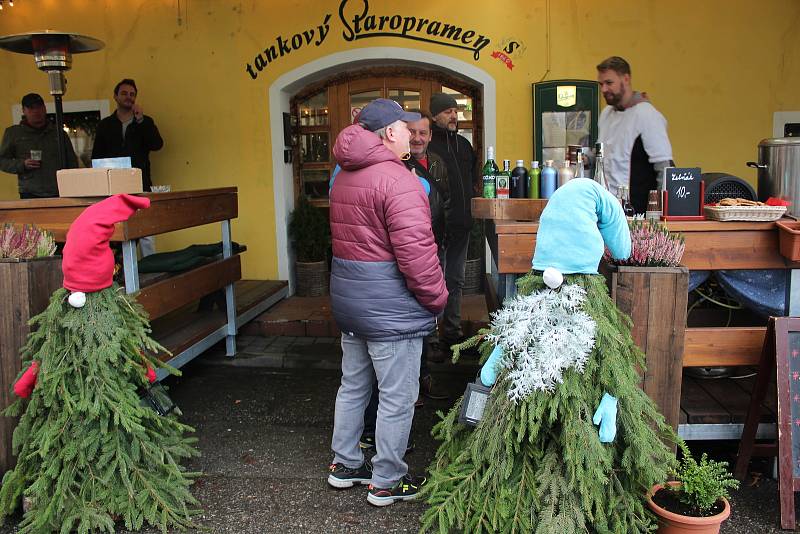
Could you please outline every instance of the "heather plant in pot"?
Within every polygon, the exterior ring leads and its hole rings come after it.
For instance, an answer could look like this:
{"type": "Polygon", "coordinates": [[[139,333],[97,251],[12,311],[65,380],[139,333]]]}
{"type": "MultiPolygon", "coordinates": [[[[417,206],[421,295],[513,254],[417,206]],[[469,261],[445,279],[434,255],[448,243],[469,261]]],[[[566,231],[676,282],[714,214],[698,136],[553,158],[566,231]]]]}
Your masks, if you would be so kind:
{"type": "Polygon", "coordinates": [[[657,221],[651,220],[633,219],[629,224],[632,246],[631,256],[625,260],[612,259],[607,249],[603,260],[615,265],[632,266],[665,267],[677,266],[682,258],[685,248],[683,235],[670,233],[668,229],[657,221]]]}
{"type": "Polygon", "coordinates": [[[683,456],[674,474],[675,480],[665,485],[655,485],[648,496],[648,506],[657,515],[659,523],[658,534],[678,534],[687,533],[714,534],[718,533],[722,522],[730,516],[729,490],[738,488],[739,482],[733,478],[729,471],[727,462],[719,462],[709,459],[705,452],[698,461],[694,458],[683,440],[678,442],[683,456]]]}
{"type": "Polygon", "coordinates": [[[56,250],[56,244],[51,234],[32,225],[23,225],[19,227],[6,223],[0,230],[0,259],[10,259],[23,260],[53,256],[56,250]]]}

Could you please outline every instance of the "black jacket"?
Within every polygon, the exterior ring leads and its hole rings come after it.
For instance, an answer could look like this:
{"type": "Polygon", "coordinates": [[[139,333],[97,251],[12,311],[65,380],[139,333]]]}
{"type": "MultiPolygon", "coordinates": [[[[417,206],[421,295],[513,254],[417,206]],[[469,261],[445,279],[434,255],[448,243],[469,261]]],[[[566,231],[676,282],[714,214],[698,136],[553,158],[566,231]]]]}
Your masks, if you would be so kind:
{"type": "Polygon", "coordinates": [[[441,157],[445,164],[447,171],[449,194],[449,207],[447,211],[447,224],[448,232],[462,230],[468,230],[472,227],[471,206],[471,200],[477,175],[476,158],[473,148],[467,139],[456,133],[432,124],[432,139],[429,145],[429,151],[434,153],[441,157]]]}
{"type": "Polygon", "coordinates": [[[447,171],[443,161],[438,155],[428,152],[428,165],[427,169],[417,160],[413,156],[404,162],[408,168],[427,180],[430,185],[429,201],[432,221],[432,228],[437,245],[441,248],[444,242],[446,223],[446,211],[449,199],[447,177],[447,171]]]}
{"type": "Polygon", "coordinates": [[[115,113],[99,121],[92,153],[92,159],[131,156],[132,167],[142,169],[143,185],[144,191],[149,191],[152,184],[151,179],[149,156],[150,151],[156,151],[162,148],[163,140],[152,118],[145,115],[140,124],[133,120],[127,129],[124,142],[122,136],[122,124],[115,113]]]}

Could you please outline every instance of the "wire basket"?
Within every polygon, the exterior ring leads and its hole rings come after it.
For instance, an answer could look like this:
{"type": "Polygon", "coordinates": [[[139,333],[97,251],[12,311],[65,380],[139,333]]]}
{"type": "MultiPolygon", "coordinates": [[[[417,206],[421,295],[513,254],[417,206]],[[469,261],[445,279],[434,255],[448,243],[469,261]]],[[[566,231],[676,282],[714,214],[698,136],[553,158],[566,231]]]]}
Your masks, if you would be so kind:
{"type": "Polygon", "coordinates": [[[781,218],[786,212],[786,206],[704,206],[706,218],[721,221],[775,221],[781,218]]]}

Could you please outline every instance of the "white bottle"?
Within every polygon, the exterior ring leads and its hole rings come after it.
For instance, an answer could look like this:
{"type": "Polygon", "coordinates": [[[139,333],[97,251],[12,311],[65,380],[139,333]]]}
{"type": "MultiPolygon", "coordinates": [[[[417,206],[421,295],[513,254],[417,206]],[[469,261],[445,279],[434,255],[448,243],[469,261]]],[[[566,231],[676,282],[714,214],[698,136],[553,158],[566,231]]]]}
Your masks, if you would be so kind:
{"type": "Polygon", "coordinates": [[[579,150],[576,155],[577,161],[576,165],[575,178],[584,178],[584,156],[582,150],[579,150]]]}
{"type": "Polygon", "coordinates": [[[570,161],[565,159],[563,167],[558,169],[558,175],[559,187],[563,186],[570,180],[574,178],[574,173],[570,165],[570,161]]]}

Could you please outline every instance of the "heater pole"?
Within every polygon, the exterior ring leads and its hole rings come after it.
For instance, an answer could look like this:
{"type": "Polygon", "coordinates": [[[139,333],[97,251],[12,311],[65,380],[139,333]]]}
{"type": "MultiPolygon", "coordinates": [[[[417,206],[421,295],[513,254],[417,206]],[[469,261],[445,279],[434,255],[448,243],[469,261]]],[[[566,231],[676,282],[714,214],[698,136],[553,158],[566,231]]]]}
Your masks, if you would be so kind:
{"type": "Polygon", "coordinates": [[[56,117],[57,138],[57,142],[59,157],[59,169],[63,169],[66,168],[66,148],[63,127],[63,117],[62,94],[54,94],[56,117]]]}

